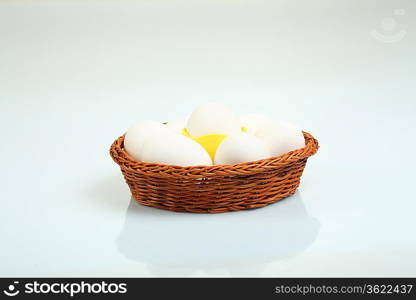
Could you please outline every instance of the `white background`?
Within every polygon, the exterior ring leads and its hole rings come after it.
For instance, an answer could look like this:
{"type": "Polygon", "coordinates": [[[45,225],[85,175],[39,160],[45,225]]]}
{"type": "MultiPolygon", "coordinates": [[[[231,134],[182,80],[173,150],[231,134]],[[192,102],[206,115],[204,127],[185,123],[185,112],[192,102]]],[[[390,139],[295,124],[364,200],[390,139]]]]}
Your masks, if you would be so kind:
{"type": "Polygon", "coordinates": [[[414,194],[415,146],[416,4],[412,1],[218,1],[0,1],[0,184],[0,276],[416,276],[416,198],[414,194]],[[145,119],[168,121],[187,114],[197,105],[207,101],[223,102],[239,113],[258,112],[296,123],[319,139],[321,150],[308,161],[299,191],[292,197],[258,210],[211,215],[176,213],[144,207],[133,203],[118,167],[108,155],[109,145],[135,121],[145,119]]]}

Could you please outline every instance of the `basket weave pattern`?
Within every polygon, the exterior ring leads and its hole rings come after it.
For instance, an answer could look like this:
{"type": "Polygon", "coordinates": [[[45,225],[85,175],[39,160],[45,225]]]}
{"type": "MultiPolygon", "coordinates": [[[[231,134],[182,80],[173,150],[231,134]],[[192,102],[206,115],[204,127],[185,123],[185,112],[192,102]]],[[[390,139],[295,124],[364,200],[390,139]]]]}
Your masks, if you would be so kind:
{"type": "Polygon", "coordinates": [[[167,210],[203,213],[216,213],[241,210],[262,207],[275,202],[294,193],[299,185],[301,176],[308,158],[315,153],[319,148],[317,140],[307,132],[303,132],[305,139],[305,147],[282,155],[257,161],[230,165],[187,167],[175,166],[141,162],[134,159],[124,150],[124,136],[119,137],[112,145],[110,149],[110,154],[115,162],[120,166],[121,170],[135,200],[142,205],[151,206],[167,210]]]}

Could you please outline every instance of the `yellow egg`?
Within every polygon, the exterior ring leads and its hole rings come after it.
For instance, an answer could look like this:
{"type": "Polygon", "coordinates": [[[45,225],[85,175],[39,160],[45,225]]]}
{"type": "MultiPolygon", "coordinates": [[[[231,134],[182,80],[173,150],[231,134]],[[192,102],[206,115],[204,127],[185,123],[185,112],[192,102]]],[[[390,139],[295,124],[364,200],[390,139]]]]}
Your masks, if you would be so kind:
{"type": "Polygon", "coordinates": [[[221,142],[228,136],[226,135],[218,134],[214,134],[204,135],[196,137],[191,136],[186,129],[187,128],[183,128],[182,133],[183,135],[188,137],[200,144],[208,153],[213,161],[216,152],[221,142]]]}
{"type": "MultiPolygon", "coordinates": [[[[182,128],[182,135],[183,135],[192,139],[198,143],[207,151],[210,156],[212,160],[214,160],[217,150],[224,139],[225,139],[229,136],[227,135],[219,134],[215,134],[203,135],[198,137],[194,137],[190,135],[186,128],[182,128]]],[[[247,131],[246,127],[242,126],[241,128],[241,132],[244,132],[243,133],[247,131]]]]}

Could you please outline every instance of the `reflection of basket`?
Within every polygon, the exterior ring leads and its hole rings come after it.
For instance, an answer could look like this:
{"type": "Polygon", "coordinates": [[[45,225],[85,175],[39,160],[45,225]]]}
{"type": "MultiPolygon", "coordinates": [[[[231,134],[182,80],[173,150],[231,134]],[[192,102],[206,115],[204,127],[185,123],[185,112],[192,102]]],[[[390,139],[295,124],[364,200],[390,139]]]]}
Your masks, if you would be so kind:
{"type": "Polygon", "coordinates": [[[169,210],[208,213],[216,213],[261,207],[277,201],[294,193],[299,185],[301,176],[308,158],[318,150],[318,142],[308,133],[304,132],[306,147],[278,156],[257,161],[230,165],[182,167],[141,162],[134,159],[124,150],[124,136],[119,137],[111,146],[110,153],[113,159],[120,167],[122,172],[135,200],[141,204],[169,210]]]}
{"type": "Polygon", "coordinates": [[[154,276],[182,276],[182,271],[200,271],[216,273],[225,271],[236,276],[246,275],[252,277],[264,266],[277,261],[298,255],[311,245],[317,237],[320,229],[320,223],[316,218],[310,215],[305,206],[301,193],[297,193],[276,204],[258,210],[242,211],[230,214],[207,214],[195,216],[190,214],[180,215],[160,210],[153,210],[138,204],[132,199],[126,212],[124,224],[116,241],[118,251],[127,258],[147,265],[154,276]]]}

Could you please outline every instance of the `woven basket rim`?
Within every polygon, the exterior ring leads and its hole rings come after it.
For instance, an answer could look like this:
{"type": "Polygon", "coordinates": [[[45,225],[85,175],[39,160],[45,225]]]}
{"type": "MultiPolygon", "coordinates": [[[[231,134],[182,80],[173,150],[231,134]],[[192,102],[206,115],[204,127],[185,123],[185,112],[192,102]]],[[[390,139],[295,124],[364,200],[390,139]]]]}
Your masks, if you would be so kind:
{"type": "Polygon", "coordinates": [[[199,166],[190,166],[186,167],[144,162],[136,160],[127,153],[124,149],[124,135],[117,138],[110,147],[110,154],[113,159],[121,168],[131,172],[145,174],[150,176],[163,177],[182,177],[203,178],[215,176],[234,176],[239,175],[241,176],[255,174],[270,171],[282,167],[299,160],[305,159],[315,154],[319,147],[318,141],[308,132],[302,131],[305,138],[305,147],[291,151],[281,155],[260,160],[229,165],[199,166]]]}

